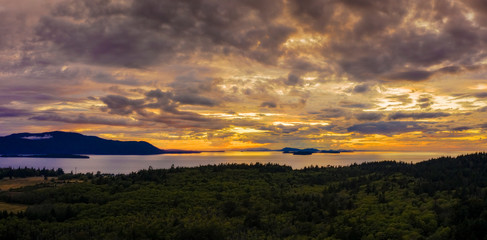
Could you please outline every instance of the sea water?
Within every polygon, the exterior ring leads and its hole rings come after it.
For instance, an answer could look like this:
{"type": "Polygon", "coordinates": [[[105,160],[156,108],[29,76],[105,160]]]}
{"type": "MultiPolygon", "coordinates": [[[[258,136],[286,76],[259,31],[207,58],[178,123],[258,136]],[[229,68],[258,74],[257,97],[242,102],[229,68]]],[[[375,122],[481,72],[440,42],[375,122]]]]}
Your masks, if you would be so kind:
{"type": "Polygon", "coordinates": [[[301,169],[308,166],[346,166],[357,163],[391,160],[414,163],[444,156],[456,156],[460,154],[466,154],[466,152],[452,152],[448,153],[432,152],[343,152],[339,154],[323,153],[316,153],[312,155],[300,155],[284,154],[280,152],[271,152],[228,151],[224,152],[204,152],[197,154],[171,154],[149,155],[89,155],[90,159],[60,158],[0,158],[0,167],[8,167],[19,168],[28,167],[53,169],[62,168],[65,172],[82,173],[92,172],[113,173],[113,174],[134,172],[151,167],[155,169],[159,168],[182,167],[195,167],[203,165],[211,165],[229,163],[243,163],[247,164],[258,163],[273,163],[290,166],[294,169],[301,169]]]}

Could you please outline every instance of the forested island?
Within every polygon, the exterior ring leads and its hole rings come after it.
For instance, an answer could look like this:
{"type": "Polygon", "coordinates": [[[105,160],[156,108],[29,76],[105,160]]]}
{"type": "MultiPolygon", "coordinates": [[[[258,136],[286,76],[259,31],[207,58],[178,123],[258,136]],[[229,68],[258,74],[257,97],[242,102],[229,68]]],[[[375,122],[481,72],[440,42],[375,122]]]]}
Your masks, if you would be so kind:
{"type": "Polygon", "coordinates": [[[487,233],[487,153],[477,153],[455,157],[443,157],[414,164],[390,161],[356,164],[346,167],[309,167],[293,171],[291,167],[272,164],[230,164],[203,166],[191,168],[149,169],[127,174],[116,175],[96,173],[79,174],[65,173],[61,169],[55,170],[20,168],[16,169],[8,168],[0,169],[0,176],[6,179],[49,175],[51,179],[40,184],[0,192],[0,203],[25,206],[25,210],[14,213],[4,210],[0,215],[0,239],[484,239],[487,233]]]}

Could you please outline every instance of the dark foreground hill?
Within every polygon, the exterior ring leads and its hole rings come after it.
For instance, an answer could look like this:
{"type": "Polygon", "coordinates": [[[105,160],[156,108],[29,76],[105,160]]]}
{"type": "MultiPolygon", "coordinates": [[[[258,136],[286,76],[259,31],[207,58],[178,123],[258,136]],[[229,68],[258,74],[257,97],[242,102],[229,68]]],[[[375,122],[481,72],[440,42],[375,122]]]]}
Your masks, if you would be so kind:
{"type": "Polygon", "coordinates": [[[294,170],[290,167],[271,164],[234,164],[191,168],[149,169],[126,175],[80,174],[63,174],[62,170],[0,169],[0,176],[31,176],[36,174],[59,175],[58,181],[0,193],[0,207],[12,204],[24,204],[28,209],[16,214],[0,211],[0,239],[380,239],[484,239],[487,234],[487,153],[478,153],[452,158],[448,157],[412,164],[391,161],[368,163],[346,167],[310,167],[300,170],[294,170]]]}
{"type": "Polygon", "coordinates": [[[34,133],[22,133],[14,134],[0,138],[0,154],[95,154],[118,155],[138,155],[159,154],[166,152],[148,143],[143,141],[122,141],[108,140],[93,136],[86,136],[78,133],[55,131],[56,132],[34,133]]]}

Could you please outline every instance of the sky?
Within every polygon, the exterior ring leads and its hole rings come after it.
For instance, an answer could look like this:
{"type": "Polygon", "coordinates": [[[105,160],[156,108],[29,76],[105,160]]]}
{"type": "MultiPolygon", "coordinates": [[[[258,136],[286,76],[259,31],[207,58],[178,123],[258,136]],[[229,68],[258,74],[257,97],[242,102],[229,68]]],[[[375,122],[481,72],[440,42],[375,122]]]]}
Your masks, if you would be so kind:
{"type": "Polygon", "coordinates": [[[0,136],[23,132],[71,131],[115,140],[142,140],[164,149],[220,150],[254,148],[276,149],[288,146],[305,148],[402,151],[486,151],[487,132],[487,1],[479,0],[230,0],[0,0],[0,136]]]}

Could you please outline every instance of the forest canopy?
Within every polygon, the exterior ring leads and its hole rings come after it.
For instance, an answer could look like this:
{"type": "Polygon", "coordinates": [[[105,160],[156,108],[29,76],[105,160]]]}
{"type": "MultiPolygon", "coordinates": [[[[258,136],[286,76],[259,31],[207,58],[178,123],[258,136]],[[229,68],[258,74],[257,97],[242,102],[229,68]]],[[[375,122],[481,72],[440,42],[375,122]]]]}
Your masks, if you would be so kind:
{"type": "Polygon", "coordinates": [[[65,173],[61,170],[0,169],[2,177],[19,177],[37,175],[58,176],[55,180],[36,185],[0,192],[0,203],[27,205],[26,210],[16,213],[4,211],[0,215],[0,239],[310,239],[483,239],[487,234],[487,153],[476,153],[454,157],[443,157],[414,164],[392,161],[355,164],[345,167],[309,167],[298,170],[275,164],[232,164],[212,165],[189,168],[149,169],[118,175],[95,173],[79,174],[65,173]]]}

